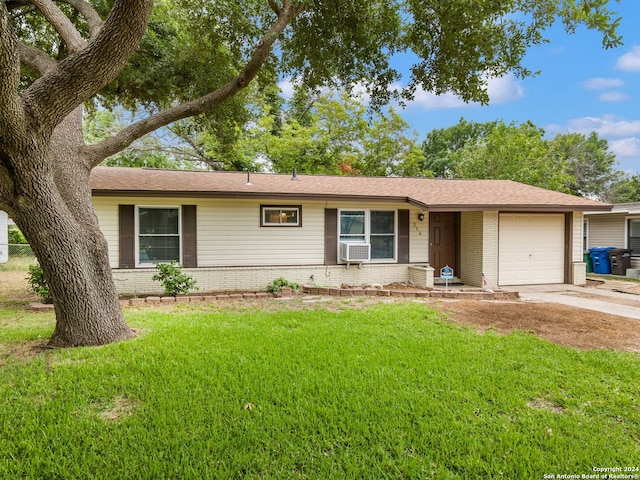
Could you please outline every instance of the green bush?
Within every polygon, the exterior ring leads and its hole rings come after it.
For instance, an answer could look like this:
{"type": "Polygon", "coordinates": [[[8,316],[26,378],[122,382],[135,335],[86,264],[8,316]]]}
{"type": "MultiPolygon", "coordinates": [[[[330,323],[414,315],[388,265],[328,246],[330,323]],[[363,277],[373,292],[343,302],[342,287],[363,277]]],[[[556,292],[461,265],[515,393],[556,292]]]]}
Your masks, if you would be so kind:
{"type": "Polygon", "coordinates": [[[268,284],[267,289],[268,292],[276,294],[280,292],[281,288],[288,287],[297,292],[301,292],[301,286],[295,282],[291,282],[287,280],[282,277],[279,277],[268,284]]]}
{"type": "Polygon", "coordinates": [[[28,271],[28,281],[30,290],[34,293],[40,296],[42,303],[49,304],[53,303],[52,297],[41,267],[39,263],[29,265],[28,271]]]}
{"type": "Polygon", "coordinates": [[[182,272],[182,266],[173,261],[170,263],[162,263],[156,265],[157,273],[151,278],[155,281],[160,281],[164,289],[165,295],[174,297],[180,294],[187,294],[190,290],[195,289],[197,290],[197,281],[189,275],[182,272]]]}
{"type": "Polygon", "coordinates": [[[16,245],[28,244],[28,243],[25,237],[18,227],[12,225],[8,227],[8,243],[16,245]]]}

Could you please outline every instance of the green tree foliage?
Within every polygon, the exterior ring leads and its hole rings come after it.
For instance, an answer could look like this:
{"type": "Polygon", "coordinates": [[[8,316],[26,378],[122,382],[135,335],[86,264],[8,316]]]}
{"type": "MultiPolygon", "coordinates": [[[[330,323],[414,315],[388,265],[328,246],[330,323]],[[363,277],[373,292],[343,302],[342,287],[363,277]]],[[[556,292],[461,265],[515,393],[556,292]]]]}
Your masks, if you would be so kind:
{"type": "Polygon", "coordinates": [[[454,176],[454,159],[451,155],[469,144],[472,145],[481,142],[492,129],[497,125],[496,121],[487,123],[469,122],[462,117],[458,124],[447,128],[435,129],[428,133],[426,138],[422,145],[422,149],[425,159],[424,163],[421,167],[423,171],[431,171],[435,176],[445,178],[454,176]]]}
{"type": "Polygon", "coordinates": [[[246,143],[252,146],[243,148],[266,162],[266,168],[278,172],[291,172],[295,169],[299,172],[321,174],[357,174],[373,176],[400,175],[404,176],[417,174],[423,158],[417,143],[417,135],[409,131],[409,126],[391,107],[385,112],[380,110],[371,112],[358,96],[344,92],[338,98],[329,94],[311,93],[297,87],[294,94],[286,105],[273,107],[267,103],[264,114],[255,127],[248,131],[246,143]]]}
{"type": "Polygon", "coordinates": [[[423,170],[431,170],[440,177],[509,179],[550,189],[610,202],[639,201],[637,178],[630,178],[623,172],[616,169],[615,155],[609,151],[608,142],[593,132],[589,135],[576,133],[560,134],[550,139],[546,138],[544,130],[537,127],[531,122],[506,124],[502,121],[482,123],[471,122],[461,119],[457,126],[431,131],[422,145],[425,161],[422,166],[423,170]]]}
{"type": "Polygon", "coordinates": [[[513,123],[508,125],[500,121],[491,129],[482,142],[468,143],[453,154],[455,169],[455,176],[461,178],[496,179],[507,179],[559,191],[568,191],[566,185],[570,180],[564,162],[559,162],[548,154],[548,144],[543,138],[544,132],[529,121],[518,126],[513,123]]]}
{"type": "Polygon", "coordinates": [[[618,175],[616,175],[609,186],[602,195],[602,200],[611,203],[619,203],[640,202],[640,174],[637,174],[630,176],[622,174],[622,172],[618,172],[618,175]]]}
{"type": "MultiPolygon", "coordinates": [[[[169,146],[163,145],[155,136],[147,136],[135,142],[128,148],[104,160],[101,165],[110,166],[161,168],[192,168],[191,162],[182,162],[177,159],[174,152],[168,153],[166,150],[169,146]]],[[[85,141],[89,144],[93,144],[108,138],[113,135],[124,127],[123,112],[116,110],[95,109],[89,112],[83,123],[83,130],[85,141]]]]}
{"type": "Polygon", "coordinates": [[[564,167],[569,179],[566,185],[569,192],[576,195],[599,198],[603,198],[612,181],[622,173],[616,171],[616,163],[615,154],[609,151],[607,139],[600,139],[596,133],[592,132],[589,136],[577,133],[560,134],[549,141],[549,155],[564,167]]]}

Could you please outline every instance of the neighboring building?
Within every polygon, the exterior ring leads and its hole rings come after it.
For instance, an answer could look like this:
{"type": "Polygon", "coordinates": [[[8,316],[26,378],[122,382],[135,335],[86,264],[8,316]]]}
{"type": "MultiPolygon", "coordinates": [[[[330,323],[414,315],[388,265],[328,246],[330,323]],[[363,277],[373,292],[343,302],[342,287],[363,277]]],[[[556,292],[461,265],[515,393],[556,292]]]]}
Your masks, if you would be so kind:
{"type": "Polygon", "coordinates": [[[463,283],[482,287],[483,273],[489,287],[530,284],[557,283],[584,284],[586,277],[583,255],[583,211],[610,211],[611,205],[509,181],[341,176],[324,176],[158,170],[99,167],[91,175],[94,206],[110,249],[110,260],[117,287],[123,293],[147,293],[159,290],[152,278],[155,262],[177,260],[198,280],[201,290],[264,290],[269,282],[279,277],[298,283],[333,286],[410,282],[431,288],[442,267],[449,266],[463,283]]]}
{"type": "Polygon", "coordinates": [[[5,212],[0,210],[0,264],[8,262],[8,217],[5,212]]]}
{"type": "Polygon", "coordinates": [[[635,269],[640,268],[640,202],[616,204],[609,212],[601,211],[585,212],[584,233],[585,250],[596,247],[614,247],[620,249],[631,249],[631,266],[635,269]]]}

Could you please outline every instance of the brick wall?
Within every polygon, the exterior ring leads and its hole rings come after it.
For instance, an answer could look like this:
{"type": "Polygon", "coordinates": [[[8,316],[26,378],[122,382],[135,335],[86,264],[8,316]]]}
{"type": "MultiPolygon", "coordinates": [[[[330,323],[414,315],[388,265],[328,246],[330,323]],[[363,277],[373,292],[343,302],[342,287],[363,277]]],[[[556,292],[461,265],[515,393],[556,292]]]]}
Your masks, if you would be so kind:
{"type": "MultiPolygon", "coordinates": [[[[345,265],[329,266],[257,267],[231,267],[184,269],[183,271],[197,279],[200,291],[265,291],[268,284],[276,278],[282,277],[289,281],[305,285],[312,285],[338,287],[343,284],[352,285],[388,284],[396,282],[406,283],[410,281],[427,281],[426,277],[413,279],[409,268],[413,265],[392,264],[363,264],[360,268],[356,265],[350,265],[347,269],[345,265]]],[[[119,293],[129,295],[157,294],[162,292],[161,284],[150,279],[157,272],[153,269],[115,269],[113,273],[115,283],[119,293]]]]}

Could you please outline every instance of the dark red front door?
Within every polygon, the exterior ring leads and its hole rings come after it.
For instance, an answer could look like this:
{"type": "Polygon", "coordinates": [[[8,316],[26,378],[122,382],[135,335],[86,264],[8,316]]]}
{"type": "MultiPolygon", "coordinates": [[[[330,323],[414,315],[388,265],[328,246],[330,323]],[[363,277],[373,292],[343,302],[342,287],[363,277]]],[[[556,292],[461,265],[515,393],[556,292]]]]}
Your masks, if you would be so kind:
{"type": "Polygon", "coordinates": [[[459,275],[457,262],[458,254],[458,214],[446,212],[442,213],[436,212],[432,212],[429,216],[429,225],[430,265],[435,269],[434,276],[439,278],[440,274],[440,269],[447,265],[453,269],[456,276],[459,275]]]}

